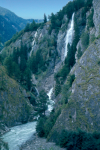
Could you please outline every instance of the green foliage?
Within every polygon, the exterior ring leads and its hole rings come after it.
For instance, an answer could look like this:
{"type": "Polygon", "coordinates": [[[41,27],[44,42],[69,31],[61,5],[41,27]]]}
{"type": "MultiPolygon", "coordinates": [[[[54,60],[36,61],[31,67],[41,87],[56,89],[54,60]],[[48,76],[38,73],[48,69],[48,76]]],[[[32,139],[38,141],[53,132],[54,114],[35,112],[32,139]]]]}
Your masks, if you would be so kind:
{"type": "Polygon", "coordinates": [[[56,82],[59,81],[62,85],[65,80],[67,75],[68,75],[69,71],[70,71],[68,66],[66,65],[65,64],[57,74],[55,74],[55,78],[56,82]]]}
{"type": "Polygon", "coordinates": [[[67,78],[67,82],[63,85],[61,94],[62,96],[62,100],[63,104],[67,104],[68,103],[68,99],[71,93],[69,90],[72,85],[72,83],[73,83],[75,79],[75,75],[73,74],[74,75],[69,75],[67,78]]]}
{"type": "Polygon", "coordinates": [[[57,119],[61,112],[60,108],[59,110],[56,111],[56,113],[53,109],[49,117],[47,118],[45,117],[41,117],[37,122],[36,130],[38,134],[38,136],[42,137],[46,137],[50,134],[51,130],[55,123],[57,119]]]}
{"type": "Polygon", "coordinates": [[[41,26],[41,23],[35,23],[34,19],[33,22],[31,24],[27,23],[26,28],[25,26],[24,32],[35,31],[41,26]]]}
{"type": "Polygon", "coordinates": [[[23,36],[24,30],[20,30],[22,31],[15,33],[17,34],[14,34],[12,38],[6,42],[5,41],[5,46],[9,46],[10,44],[15,42],[22,34],[23,36]]]}
{"type": "Polygon", "coordinates": [[[12,59],[9,55],[9,57],[6,57],[4,61],[4,66],[6,67],[8,75],[11,76],[13,72],[13,68],[12,59]]]}
{"type": "Polygon", "coordinates": [[[81,8],[84,7],[85,3],[84,0],[74,0],[73,3],[74,3],[74,7],[75,11],[77,11],[81,8]]]}
{"type": "Polygon", "coordinates": [[[68,81],[70,88],[72,86],[72,82],[73,83],[75,79],[75,75],[73,74],[74,75],[70,75],[67,80],[67,83],[68,81]]]}
{"type": "MultiPolygon", "coordinates": [[[[71,68],[74,66],[75,62],[75,54],[77,49],[76,48],[78,42],[80,37],[80,32],[78,26],[77,19],[78,18],[74,17],[74,31],[75,29],[74,37],[72,45],[68,44],[67,49],[68,49],[67,56],[65,59],[64,65],[63,66],[59,72],[55,74],[56,86],[55,86],[57,90],[55,90],[56,97],[61,91],[61,85],[63,84],[67,77],[69,73],[71,68]]],[[[69,98],[65,98],[66,100],[65,100],[67,104],[67,100],[69,98]]]]}
{"type": "Polygon", "coordinates": [[[47,67],[49,64],[51,56],[53,59],[55,56],[55,49],[57,44],[56,39],[51,37],[50,39],[48,36],[44,36],[41,40],[39,44],[45,43],[45,46],[42,48],[37,49],[37,51],[33,53],[32,54],[29,59],[28,61],[28,65],[34,74],[38,74],[37,75],[41,73],[41,72],[45,72],[47,69],[47,67]]]}
{"type": "Polygon", "coordinates": [[[96,38],[94,34],[93,35],[92,33],[90,40],[91,44],[96,38]]]}
{"type": "Polygon", "coordinates": [[[56,133],[56,138],[53,140],[57,143],[56,144],[61,146],[62,147],[66,148],[68,150],[99,150],[100,146],[100,133],[94,132],[96,133],[88,133],[84,131],[79,130],[77,131],[69,131],[64,129],[59,133],[60,134],[56,133]]]}
{"type": "Polygon", "coordinates": [[[30,31],[30,24],[28,22],[24,30],[24,32],[26,32],[30,31]]]}
{"type": "Polygon", "coordinates": [[[48,97],[45,91],[43,90],[39,92],[39,95],[37,99],[37,110],[40,116],[44,116],[43,115],[45,116],[45,111],[47,110],[48,106],[48,97]]]}
{"type": "Polygon", "coordinates": [[[14,76],[16,80],[17,79],[20,79],[21,75],[21,74],[18,64],[15,63],[17,62],[14,62],[11,56],[7,57],[6,57],[4,61],[4,65],[7,71],[7,73],[10,77],[14,76]]]}
{"type": "Polygon", "coordinates": [[[0,90],[5,90],[5,84],[4,73],[2,68],[0,68],[0,90]]]}
{"type": "Polygon", "coordinates": [[[31,69],[34,74],[37,72],[38,72],[38,64],[36,62],[36,55],[34,54],[32,54],[28,61],[28,65],[30,69],[31,69]]]}
{"type": "Polygon", "coordinates": [[[3,57],[0,53],[0,64],[4,63],[3,62],[3,57]]]}
{"type": "Polygon", "coordinates": [[[77,48],[76,50],[76,46],[79,40],[80,35],[79,34],[79,30],[77,22],[77,18],[75,16],[74,20],[75,24],[74,22],[74,31],[75,29],[74,39],[72,44],[71,47],[69,43],[68,45],[68,49],[67,47],[68,51],[67,56],[65,59],[64,65],[61,69],[56,75],[55,73],[55,77],[56,83],[58,80],[60,84],[63,84],[66,78],[69,73],[71,68],[72,68],[75,63],[75,55],[77,48]]]}
{"type": "Polygon", "coordinates": [[[85,5],[86,6],[88,10],[92,7],[93,4],[93,0],[86,0],[85,5]]]}
{"type": "Polygon", "coordinates": [[[36,97],[31,93],[30,92],[31,95],[29,100],[32,105],[35,106],[36,106],[36,97]]]}
{"type": "Polygon", "coordinates": [[[47,17],[44,13],[44,23],[48,22],[47,21],[47,17]]]}
{"type": "Polygon", "coordinates": [[[100,59],[99,60],[98,58],[97,63],[100,67],[100,59]]]}
{"type": "Polygon", "coordinates": [[[26,68],[24,74],[24,80],[27,82],[25,83],[26,85],[27,90],[30,90],[32,86],[31,77],[31,70],[28,68],[26,68]]]}
{"type": "Polygon", "coordinates": [[[68,68],[72,68],[75,63],[75,53],[73,48],[74,48],[73,44],[71,47],[70,44],[68,44],[68,51],[67,56],[65,60],[65,64],[68,65],[68,68]]]}
{"type": "Polygon", "coordinates": [[[93,18],[94,12],[93,8],[89,16],[88,17],[88,28],[93,27],[94,27],[93,18]]]}
{"type": "Polygon", "coordinates": [[[44,129],[45,135],[44,135],[47,139],[47,137],[50,133],[57,119],[61,113],[61,110],[59,108],[55,113],[55,110],[52,110],[51,115],[50,113],[49,119],[48,117],[44,125],[44,129]]]}
{"type": "Polygon", "coordinates": [[[82,36],[81,37],[82,44],[85,48],[86,49],[88,47],[89,43],[89,36],[88,32],[83,32],[82,36]]]}
{"type": "Polygon", "coordinates": [[[81,47],[79,47],[78,50],[77,55],[77,57],[79,60],[82,55],[81,47]]]}
{"type": "Polygon", "coordinates": [[[61,86],[60,83],[56,83],[55,88],[55,95],[56,97],[59,93],[60,95],[61,90],[61,86]]]}
{"type": "Polygon", "coordinates": [[[58,34],[59,29],[61,26],[63,22],[62,22],[64,15],[68,14],[67,15],[68,20],[67,24],[68,24],[71,18],[73,13],[79,10],[79,9],[84,7],[82,14],[82,20],[81,25],[85,25],[86,23],[85,19],[86,21],[86,12],[90,9],[91,3],[89,3],[89,1],[89,0],[88,1],[88,2],[83,1],[85,0],[75,0],[73,1],[68,2],[66,6],[56,14],[54,15],[52,12],[50,17],[49,15],[49,17],[50,21],[51,19],[51,24],[49,30],[49,34],[51,34],[52,30],[55,29],[55,30],[58,34]],[[89,8],[88,6],[89,5],[89,8]]]}
{"type": "MultiPolygon", "coordinates": [[[[24,30],[19,31],[21,32],[15,32],[17,33],[13,32],[15,33],[11,39],[6,42],[5,41],[5,46],[9,46],[12,42],[13,43],[26,32],[32,31],[36,31],[43,23],[38,23],[40,24],[36,23],[35,23],[34,19],[33,21],[30,25],[28,22],[24,30]]],[[[11,31],[12,31],[12,30],[11,29],[11,31]]]]}
{"type": "Polygon", "coordinates": [[[46,120],[46,117],[43,117],[39,118],[38,122],[37,120],[36,131],[39,137],[44,137],[45,134],[44,129],[44,124],[46,120]]]}
{"type": "Polygon", "coordinates": [[[16,80],[20,82],[24,87],[26,90],[30,90],[32,86],[31,77],[31,71],[28,67],[27,60],[28,60],[27,53],[27,49],[26,44],[24,47],[21,43],[21,48],[19,49],[20,48],[15,49],[14,47],[12,55],[5,58],[4,63],[5,67],[7,71],[7,74],[11,77],[12,77],[16,80]]]}

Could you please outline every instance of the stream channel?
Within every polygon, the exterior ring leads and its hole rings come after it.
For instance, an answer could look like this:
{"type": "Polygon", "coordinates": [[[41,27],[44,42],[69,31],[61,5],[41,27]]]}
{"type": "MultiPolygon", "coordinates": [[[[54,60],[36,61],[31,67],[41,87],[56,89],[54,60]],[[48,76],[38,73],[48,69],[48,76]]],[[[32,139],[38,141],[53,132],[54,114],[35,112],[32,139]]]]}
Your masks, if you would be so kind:
{"type": "MultiPolygon", "coordinates": [[[[36,124],[37,122],[35,121],[33,122],[29,122],[25,124],[12,127],[11,129],[10,127],[10,131],[6,133],[2,136],[2,139],[3,141],[8,143],[9,149],[10,150],[19,150],[19,147],[32,137],[32,136],[36,131],[36,124]]],[[[51,96],[53,91],[53,88],[51,88],[49,92],[47,94],[49,97],[50,104],[48,106],[48,111],[51,112],[53,108],[54,101],[51,100],[51,96]]],[[[1,149],[3,150],[3,148],[1,149]]]]}

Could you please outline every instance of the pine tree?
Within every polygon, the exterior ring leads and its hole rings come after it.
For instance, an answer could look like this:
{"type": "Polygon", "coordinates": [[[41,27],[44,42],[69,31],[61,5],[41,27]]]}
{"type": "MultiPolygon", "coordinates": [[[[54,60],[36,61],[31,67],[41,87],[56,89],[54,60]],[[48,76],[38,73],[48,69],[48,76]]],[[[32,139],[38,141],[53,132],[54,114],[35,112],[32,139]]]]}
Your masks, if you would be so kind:
{"type": "Polygon", "coordinates": [[[30,90],[32,85],[31,78],[31,72],[29,68],[28,67],[25,71],[24,75],[25,75],[26,84],[27,90],[30,90]]]}
{"type": "Polygon", "coordinates": [[[48,22],[47,21],[47,17],[44,13],[44,23],[48,22]]]}
{"type": "Polygon", "coordinates": [[[11,76],[13,72],[12,63],[12,58],[10,57],[6,57],[4,61],[4,64],[7,70],[8,75],[11,76]]]}
{"type": "Polygon", "coordinates": [[[45,91],[43,89],[41,92],[40,90],[39,96],[37,102],[38,108],[38,112],[41,116],[42,115],[44,114],[45,116],[45,111],[46,111],[48,107],[47,103],[48,101],[48,97],[45,91]]]}

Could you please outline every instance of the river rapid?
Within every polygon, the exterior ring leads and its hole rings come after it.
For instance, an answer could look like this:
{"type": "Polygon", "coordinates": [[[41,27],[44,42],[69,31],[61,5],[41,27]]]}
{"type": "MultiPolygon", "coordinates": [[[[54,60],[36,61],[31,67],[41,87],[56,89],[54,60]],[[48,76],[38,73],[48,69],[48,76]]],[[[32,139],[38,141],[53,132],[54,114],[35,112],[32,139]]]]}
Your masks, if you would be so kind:
{"type": "MultiPolygon", "coordinates": [[[[32,137],[33,135],[36,131],[36,123],[37,123],[35,120],[34,122],[30,122],[22,125],[20,125],[10,128],[10,131],[6,133],[2,136],[2,140],[7,143],[8,143],[9,150],[19,150],[19,147],[32,137]]],[[[54,102],[51,100],[51,96],[53,91],[53,88],[51,88],[49,92],[47,94],[49,98],[50,103],[49,103],[48,107],[48,111],[50,112],[52,111],[54,102]]],[[[3,146],[1,150],[4,150],[3,146]]]]}

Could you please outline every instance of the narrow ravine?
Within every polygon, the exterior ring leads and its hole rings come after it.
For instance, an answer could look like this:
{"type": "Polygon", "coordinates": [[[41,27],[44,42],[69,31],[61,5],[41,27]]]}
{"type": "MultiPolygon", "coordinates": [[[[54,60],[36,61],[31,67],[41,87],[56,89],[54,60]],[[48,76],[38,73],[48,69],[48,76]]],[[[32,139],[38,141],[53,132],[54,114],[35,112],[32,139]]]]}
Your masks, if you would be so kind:
{"type": "MultiPolygon", "coordinates": [[[[32,137],[32,136],[36,131],[36,123],[38,122],[34,121],[36,122],[30,122],[22,125],[16,126],[11,128],[11,130],[2,136],[3,141],[8,143],[9,149],[10,150],[19,150],[19,147],[32,137]]],[[[54,102],[51,100],[51,96],[53,91],[53,88],[51,88],[49,92],[46,94],[49,96],[50,104],[48,106],[48,111],[50,112],[52,111],[54,102]]]]}
{"type": "Polygon", "coordinates": [[[67,31],[65,42],[65,53],[64,57],[68,56],[67,55],[68,49],[67,51],[68,42],[71,46],[72,43],[74,31],[74,14],[73,12],[72,18],[69,29],[67,31]]]}

